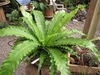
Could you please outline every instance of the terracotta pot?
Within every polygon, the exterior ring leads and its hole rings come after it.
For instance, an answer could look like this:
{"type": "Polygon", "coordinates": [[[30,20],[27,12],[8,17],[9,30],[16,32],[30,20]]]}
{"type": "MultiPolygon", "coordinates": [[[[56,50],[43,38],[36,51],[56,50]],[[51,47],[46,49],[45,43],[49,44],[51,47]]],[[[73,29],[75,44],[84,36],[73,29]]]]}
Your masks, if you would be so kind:
{"type": "Polygon", "coordinates": [[[33,64],[27,64],[26,69],[26,74],[29,75],[50,75],[49,72],[49,68],[45,66],[43,67],[42,68],[40,72],[40,74],[38,74],[38,66],[36,64],[32,65],[33,64]]]}
{"type": "Polygon", "coordinates": [[[51,18],[55,15],[54,14],[52,7],[47,6],[49,7],[48,8],[44,10],[44,14],[45,18],[51,18]]]}

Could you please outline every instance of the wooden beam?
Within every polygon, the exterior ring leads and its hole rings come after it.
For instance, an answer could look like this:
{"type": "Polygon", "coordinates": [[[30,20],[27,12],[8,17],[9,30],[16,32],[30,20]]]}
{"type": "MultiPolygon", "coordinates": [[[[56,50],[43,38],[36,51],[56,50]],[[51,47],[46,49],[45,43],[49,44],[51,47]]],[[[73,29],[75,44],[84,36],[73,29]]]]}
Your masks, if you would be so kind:
{"type": "Polygon", "coordinates": [[[0,6],[0,21],[5,21],[6,23],[6,19],[3,8],[0,6]]]}
{"type": "MultiPolygon", "coordinates": [[[[100,17],[100,0],[97,0],[96,6],[94,12],[92,20],[90,26],[88,33],[87,39],[88,38],[89,39],[93,39],[98,26],[99,21],[100,17]]],[[[93,7],[93,6],[92,5],[92,7],[93,7]]]]}
{"type": "Polygon", "coordinates": [[[6,1],[2,2],[0,2],[0,21],[6,21],[5,12],[4,14],[3,6],[9,4],[11,2],[9,1],[4,2],[6,1]]]}
{"type": "Polygon", "coordinates": [[[10,3],[10,1],[3,1],[5,2],[0,2],[0,6],[2,6],[6,5],[10,3]]]}
{"type": "MultiPolygon", "coordinates": [[[[90,26],[93,16],[94,12],[97,2],[97,0],[91,0],[90,3],[88,13],[86,19],[85,25],[83,31],[83,33],[88,34],[88,33],[90,26]]],[[[84,37],[84,36],[83,35],[83,37],[84,37]]]]}
{"type": "Polygon", "coordinates": [[[83,66],[79,65],[69,64],[70,71],[72,72],[79,73],[84,73],[89,74],[93,75],[91,74],[95,75],[98,70],[99,72],[100,68],[100,67],[93,67],[83,66]]]}

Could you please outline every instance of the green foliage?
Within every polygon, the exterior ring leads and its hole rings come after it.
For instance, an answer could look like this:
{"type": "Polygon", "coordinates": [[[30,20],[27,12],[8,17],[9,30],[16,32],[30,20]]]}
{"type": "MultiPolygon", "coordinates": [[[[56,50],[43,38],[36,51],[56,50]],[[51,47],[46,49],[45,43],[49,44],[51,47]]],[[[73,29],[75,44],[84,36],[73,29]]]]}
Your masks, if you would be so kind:
{"type": "Polygon", "coordinates": [[[85,7],[89,8],[88,7],[88,3],[89,5],[90,0],[64,0],[64,2],[63,2],[66,7],[70,10],[74,10],[76,7],[76,6],[80,4],[85,5],[85,7]]]}
{"type": "Polygon", "coordinates": [[[6,22],[1,21],[0,24],[0,29],[1,29],[8,26],[8,23],[6,22]]]}
{"type": "Polygon", "coordinates": [[[19,63],[21,62],[21,61],[27,54],[29,54],[31,51],[34,51],[36,47],[38,47],[39,44],[35,42],[35,43],[33,41],[27,40],[27,41],[23,41],[23,42],[21,42],[12,48],[12,51],[9,54],[5,61],[3,62],[3,65],[1,66],[0,75],[6,75],[7,74],[7,75],[12,75],[13,72],[13,73],[19,63]],[[9,58],[11,58],[9,59],[9,58]],[[7,71],[7,70],[9,70],[7,71]],[[19,50],[19,51],[18,51],[19,50]],[[13,57],[12,56],[13,56],[13,57]],[[12,57],[12,58],[11,57],[12,57]],[[17,61],[16,61],[17,60],[17,61]],[[14,64],[14,65],[13,65],[14,64]]]}
{"type": "Polygon", "coordinates": [[[12,8],[17,9],[18,9],[18,5],[16,1],[17,0],[10,0],[10,5],[11,3],[12,8]]]}
{"type": "Polygon", "coordinates": [[[46,7],[46,5],[42,2],[32,1],[33,5],[34,5],[35,9],[43,12],[46,7]]]}
{"type": "Polygon", "coordinates": [[[18,11],[16,9],[12,11],[11,14],[7,14],[6,16],[9,20],[10,21],[17,21],[18,19],[18,11]]]}
{"type": "Polygon", "coordinates": [[[76,9],[69,13],[65,13],[61,11],[58,11],[52,19],[53,20],[49,21],[45,20],[43,15],[42,12],[34,10],[31,11],[31,13],[26,12],[22,7],[20,8],[22,13],[24,22],[26,22],[28,26],[29,27],[18,27],[12,26],[5,28],[1,29],[0,32],[0,36],[10,36],[14,35],[20,37],[20,40],[16,41],[16,42],[11,51],[2,64],[2,65],[0,68],[0,75],[12,75],[16,68],[23,59],[27,56],[29,56],[31,61],[35,56],[38,56],[39,60],[39,65],[38,72],[39,72],[41,68],[44,64],[45,63],[44,61],[45,59],[46,63],[49,67],[50,71],[50,75],[56,75],[56,70],[60,71],[60,74],[63,75],[70,75],[70,73],[69,68],[67,63],[69,59],[67,55],[64,54],[66,53],[70,53],[75,54],[71,47],[71,46],[76,45],[83,47],[90,48],[98,59],[98,61],[100,61],[100,57],[97,50],[96,50],[95,46],[90,40],[78,38],[75,38],[70,35],[76,34],[84,35],[83,33],[77,30],[69,30],[63,29],[63,28],[77,12],[80,8],[83,8],[83,6],[78,6],[76,9]],[[33,21],[33,17],[34,15],[34,19],[33,21]]]}

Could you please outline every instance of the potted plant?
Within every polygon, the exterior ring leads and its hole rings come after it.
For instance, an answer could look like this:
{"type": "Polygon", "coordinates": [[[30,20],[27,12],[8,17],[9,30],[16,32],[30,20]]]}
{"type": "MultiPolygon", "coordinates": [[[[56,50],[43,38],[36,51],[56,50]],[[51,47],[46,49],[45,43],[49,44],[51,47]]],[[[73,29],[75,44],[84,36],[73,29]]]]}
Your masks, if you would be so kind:
{"type": "Polygon", "coordinates": [[[43,15],[41,12],[34,10],[31,11],[31,13],[26,12],[22,7],[20,8],[22,13],[23,17],[22,17],[24,21],[25,22],[27,23],[27,27],[26,28],[24,27],[10,26],[6,28],[1,29],[0,32],[0,36],[10,36],[14,35],[20,37],[20,39],[15,42],[14,46],[13,46],[11,51],[2,64],[0,68],[0,75],[12,75],[16,68],[23,59],[28,56],[29,57],[33,59],[36,56],[38,56],[39,61],[38,68],[38,72],[39,72],[44,62],[44,60],[48,62],[45,64],[48,64],[50,71],[50,75],[55,75],[55,74],[57,70],[59,71],[61,75],[70,75],[69,67],[67,63],[69,60],[68,55],[67,57],[66,53],[73,53],[74,55],[74,52],[70,46],[77,45],[84,47],[89,48],[93,51],[95,56],[97,57],[98,61],[100,61],[100,60],[97,49],[96,49],[94,44],[89,40],[87,39],[76,38],[69,36],[76,33],[83,35],[85,35],[81,32],[76,30],[67,30],[64,28],[63,28],[68,21],[70,21],[70,20],[82,6],[78,6],[75,10],[69,13],[61,12],[63,11],[58,11],[52,19],[53,20],[49,21],[45,20],[43,15]],[[34,19],[36,20],[33,20],[33,16],[34,14],[34,19]]]}
{"type": "Polygon", "coordinates": [[[33,4],[35,8],[34,9],[34,10],[38,10],[42,12],[43,12],[46,7],[46,6],[43,2],[39,1],[35,0],[37,1],[31,1],[33,4]]]}
{"type": "Polygon", "coordinates": [[[55,12],[54,11],[54,7],[52,2],[54,1],[52,0],[41,0],[41,2],[42,2],[46,5],[46,9],[45,7],[43,14],[44,13],[45,18],[52,18],[53,17],[55,12]]]}
{"type": "Polygon", "coordinates": [[[52,18],[54,15],[53,7],[51,5],[47,5],[47,8],[45,8],[44,13],[45,18],[52,18]]]}
{"type": "MultiPolygon", "coordinates": [[[[39,10],[42,11],[46,19],[47,18],[52,18],[54,15],[54,11],[53,8],[54,10],[53,5],[52,3],[50,4],[50,0],[40,0],[42,1],[37,0],[33,0],[32,2],[35,8],[35,10],[39,10]]],[[[51,1],[52,2],[52,0],[51,1]]]]}

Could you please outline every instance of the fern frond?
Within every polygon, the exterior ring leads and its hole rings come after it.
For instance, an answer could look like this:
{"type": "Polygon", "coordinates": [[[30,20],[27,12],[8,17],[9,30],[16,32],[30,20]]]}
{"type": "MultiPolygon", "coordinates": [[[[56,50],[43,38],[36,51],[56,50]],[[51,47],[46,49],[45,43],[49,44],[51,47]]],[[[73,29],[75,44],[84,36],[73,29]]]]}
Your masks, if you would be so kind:
{"type": "Polygon", "coordinates": [[[55,75],[56,74],[56,70],[55,61],[54,63],[53,58],[51,58],[51,64],[49,68],[50,70],[50,75],[55,75]]]}
{"type": "Polygon", "coordinates": [[[45,22],[44,17],[42,13],[43,12],[35,11],[33,9],[32,13],[33,13],[35,18],[36,24],[40,32],[42,39],[43,40],[44,40],[45,34],[46,33],[45,30],[45,22]]]}
{"type": "Polygon", "coordinates": [[[99,63],[100,61],[100,56],[98,50],[97,50],[95,45],[91,42],[90,42],[88,46],[87,44],[87,48],[91,49],[93,53],[98,61],[99,63]]]}
{"type": "Polygon", "coordinates": [[[70,30],[66,30],[66,34],[65,35],[66,37],[70,36],[74,34],[78,34],[86,36],[87,35],[83,33],[83,32],[76,29],[72,29],[70,30]]]}
{"type": "Polygon", "coordinates": [[[54,33],[56,34],[48,35],[46,38],[45,36],[44,45],[48,45],[49,43],[53,38],[54,37],[58,35],[60,33],[54,33]]]}
{"type": "Polygon", "coordinates": [[[74,18],[74,15],[78,12],[79,8],[82,8],[80,7],[76,7],[78,8],[69,13],[65,13],[63,17],[62,16],[60,20],[58,21],[61,21],[57,23],[59,24],[57,24],[52,32],[55,32],[53,33],[58,32],[59,32],[61,28],[67,24],[71,19],[73,16],[74,18]]]}
{"type": "Polygon", "coordinates": [[[57,49],[52,48],[48,48],[49,54],[53,57],[56,67],[57,65],[57,70],[61,72],[61,75],[69,75],[70,74],[68,64],[67,66],[67,62],[66,59],[62,53],[62,52],[57,49]]]}
{"type": "Polygon", "coordinates": [[[71,29],[73,30],[68,30],[60,31],[60,32],[46,37],[46,41],[45,39],[46,44],[48,44],[48,45],[52,43],[52,41],[53,41],[64,38],[65,37],[69,37],[74,34],[86,35],[84,33],[76,29],[71,29]]]}
{"type": "Polygon", "coordinates": [[[78,45],[86,47],[89,41],[89,40],[78,38],[73,38],[69,37],[71,38],[64,38],[56,40],[51,44],[49,45],[52,46],[62,46],[65,45],[63,46],[70,45],[78,45]]]}
{"type": "Polygon", "coordinates": [[[78,11],[80,9],[84,8],[84,6],[82,5],[78,5],[76,9],[69,13],[66,13],[64,17],[61,21],[61,25],[62,27],[71,20],[72,16],[73,18],[74,16],[78,11]]]}
{"type": "Polygon", "coordinates": [[[45,33],[46,31],[45,35],[46,34],[48,30],[48,26],[49,26],[51,21],[47,20],[45,20],[45,33]]]}
{"type": "Polygon", "coordinates": [[[50,26],[49,24],[47,34],[49,35],[56,32],[53,31],[55,31],[57,27],[61,27],[57,24],[59,24],[62,18],[65,14],[64,12],[60,11],[58,11],[54,16],[51,22],[50,21],[50,26]]]}
{"type": "Polygon", "coordinates": [[[34,57],[38,55],[39,51],[37,50],[35,50],[33,54],[33,52],[30,54],[29,55],[30,58],[29,59],[30,62],[34,57]]]}
{"type": "MultiPolygon", "coordinates": [[[[50,70],[50,75],[55,75],[57,70],[57,67],[56,67],[54,59],[52,55],[49,55],[50,59],[50,64],[49,68],[50,70]]],[[[48,50],[47,52],[50,54],[48,50]]]]}
{"type": "Polygon", "coordinates": [[[67,53],[69,53],[73,55],[77,55],[76,54],[73,49],[67,46],[59,46],[64,49],[62,50],[65,51],[67,53]]]}
{"type": "Polygon", "coordinates": [[[23,19],[28,25],[33,32],[37,37],[40,42],[41,38],[41,33],[39,31],[38,27],[36,25],[36,23],[35,23],[31,14],[25,11],[23,7],[20,7],[23,17],[23,19]]]}
{"type": "Polygon", "coordinates": [[[68,37],[74,34],[86,35],[80,31],[76,29],[71,29],[73,30],[65,30],[60,32],[46,37],[46,41],[45,39],[46,44],[49,44],[47,45],[52,44],[52,41],[58,40],[64,38],[64,37],[68,37]]]}
{"type": "Polygon", "coordinates": [[[73,45],[77,45],[83,47],[91,49],[98,60],[100,63],[100,57],[98,53],[98,49],[97,51],[96,47],[90,40],[78,38],[65,38],[67,39],[63,38],[65,39],[61,39],[54,41],[53,42],[50,46],[59,46],[57,47],[62,46],[73,45]]]}
{"type": "Polygon", "coordinates": [[[12,49],[10,53],[5,60],[2,65],[0,69],[0,75],[12,75],[16,68],[22,60],[23,58],[24,60],[25,56],[27,56],[32,50],[33,52],[35,48],[39,46],[39,44],[35,42],[35,43],[32,41],[25,41],[23,42],[22,42],[12,49]]]}
{"type": "Polygon", "coordinates": [[[66,31],[61,31],[61,32],[50,35],[46,37],[46,41],[45,41],[47,45],[49,45],[53,43],[51,42],[57,40],[66,36],[66,31]]]}
{"type": "Polygon", "coordinates": [[[10,36],[14,35],[15,36],[24,37],[31,40],[36,41],[36,38],[33,36],[32,35],[28,30],[23,27],[11,26],[10,27],[4,28],[0,30],[0,36],[10,36]]]}
{"type": "Polygon", "coordinates": [[[38,39],[39,41],[41,39],[41,35],[36,25],[36,24],[31,21],[31,22],[27,19],[29,18],[23,17],[23,19],[28,25],[32,31],[33,35],[35,35],[38,39]]]}
{"type": "Polygon", "coordinates": [[[44,54],[46,53],[42,53],[41,52],[40,57],[38,68],[38,73],[39,73],[44,61],[46,57],[44,54]]]}

